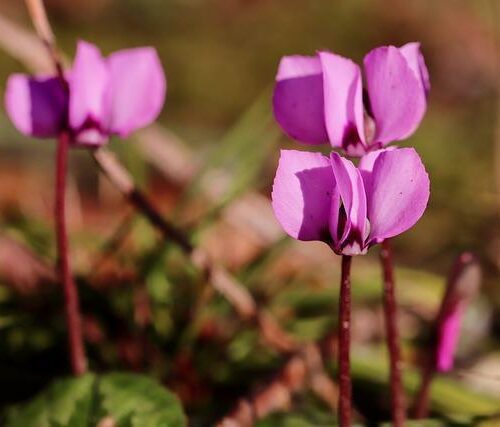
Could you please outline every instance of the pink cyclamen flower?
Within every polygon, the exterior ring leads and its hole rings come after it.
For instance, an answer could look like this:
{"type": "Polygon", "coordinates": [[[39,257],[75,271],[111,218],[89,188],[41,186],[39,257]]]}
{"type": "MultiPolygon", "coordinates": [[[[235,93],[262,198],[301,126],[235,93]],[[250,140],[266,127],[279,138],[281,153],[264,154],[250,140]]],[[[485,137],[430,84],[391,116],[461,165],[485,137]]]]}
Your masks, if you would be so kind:
{"type": "Polygon", "coordinates": [[[386,239],[397,235],[411,228],[423,214],[428,202],[430,182],[420,158],[414,149],[410,148],[386,149],[371,152],[363,157],[358,167],[348,160],[334,152],[328,157],[318,153],[289,150],[282,150],[272,192],[272,204],[276,217],[288,235],[296,239],[305,241],[316,240],[323,241],[330,245],[337,254],[353,255],[366,253],[369,247],[386,239]]]}
{"type": "Polygon", "coordinates": [[[284,56],[279,65],[273,99],[275,117],[285,132],[292,138],[307,144],[320,144],[328,142],[334,147],[343,148],[349,155],[360,156],[372,150],[381,148],[391,142],[407,138],[415,131],[423,117],[427,104],[427,96],[430,86],[428,72],[418,43],[409,43],[399,48],[391,46],[378,47],[367,54],[364,59],[366,91],[363,91],[361,71],[359,66],[349,59],[326,51],[319,52],[316,56],[284,56]]]}
{"type": "Polygon", "coordinates": [[[17,129],[25,135],[42,138],[55,137],[63,131],[70,131],[72,143],[81,146],[98,146],[107,142],[110,136],[115,135],[125,137],[135,130],[147,125],[156,119],[163,105],[166,92],[166,81],[162,66],[155,49],[149,47],[120,50],[104,58],[97,47],[81,40],[77,46],[77,50],[72,69],[66,73],[67,86],[57,77],[34,77],[22,74],[14,74],[8,79],[5,97],[5,102],[7,113],[17,129]]]}

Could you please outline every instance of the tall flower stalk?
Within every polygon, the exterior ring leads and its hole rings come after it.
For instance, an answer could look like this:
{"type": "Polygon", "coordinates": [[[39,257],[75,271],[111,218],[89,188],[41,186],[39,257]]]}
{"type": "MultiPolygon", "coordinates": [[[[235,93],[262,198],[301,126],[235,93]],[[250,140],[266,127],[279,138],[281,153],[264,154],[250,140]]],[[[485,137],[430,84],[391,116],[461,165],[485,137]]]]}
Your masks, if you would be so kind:
{"type": "Polygon", "coordinates": [[[342,256],[340,292],[339,303],[339,322],[338,331],[339,337],[338,360],[339,395],[338,410],[338,417],[339,423],[342,427],[351,425],[351,408],[352,388],[350,370],[350,343],[351,309],[351,283],[350,274],[352,257],[347,255],[342,256]]]}
{"type": "Polygon", "coordinates": [[[77,289],[71,272],[66,219],[66,183],[68,154],[70,139],[68,132],[61,132],[57,144],[56,154],[55,199],[55,217],[58,259],[57,264],[59,277],[63,287],[65,306],[65,314],[68,331],[68,340],[72,372],[76,375],[81,375],[85,373],[87,369],[87,361],[85,353],[82,329],[82,322],[77,289]]]}
{"type": "Polygon", "coordinates": [[[389,238],[382,242],[380,254],[380,258],[383,270],[383,282],[384,286],[383,295],[383,301],[387,344],[390,362],[390,375],[391,405],[394,426],[399,427],[404,426],[406,419],[406,398],[402,381],[402,363],[399,330],[397,324],[398,314],[395,291],[395,283],[393,267],[392,247],[389,238]]]}

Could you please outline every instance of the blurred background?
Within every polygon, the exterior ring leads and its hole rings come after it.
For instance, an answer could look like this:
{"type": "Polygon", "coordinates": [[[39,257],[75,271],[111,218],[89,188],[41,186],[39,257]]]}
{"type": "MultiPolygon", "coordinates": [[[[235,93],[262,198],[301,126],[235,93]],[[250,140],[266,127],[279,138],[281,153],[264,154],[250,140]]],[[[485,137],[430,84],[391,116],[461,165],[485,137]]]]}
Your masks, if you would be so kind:
{"type": "MultiPolygon", "coordinates": [[[[429,208],[416,227],[394,241],[407,363],[415,369],[443,291],[444,281],[455,257],[467,249],[478,255],[483,271],[482,295],[477,298],[466,316],[464,339],[460,347],[458,368],[480,374],[450,375],[466,391],[489,397],[500,395],[500,218],[500,118],[498,94],[500,86],[500,3],[496,0],[353,0],[347,1],[243,0],[45,0],[61,50],[71,58],[78,38],[100,45],[104,53],[132,46],[150,45],[157,47],[168,78],[168,97],[157,127],[141,132],[127,141],[113,141],[110,145],[163,212],[190,232],[191,238],[238,277],[287,330],[305,340],[319,339],[334,326],[339,262],[323,244],[294,243],[283,237],[269,212],[268,199],[280,147],[297,147],[275,126],[269,104],[279,58],[289,54],[310,54],[326,48],[360,62],[369,49],[381,45],[421,41],[432,83],[427,114],[420,128],[405,144],[416,146],[431,176],[432,192],[429,208]]],[[[246,394],[280,367],[280,355],[259,341],[251,327],[238,323],[225,299],[208,294],[200,280],[174,246],[160,244],[158,236],[127,204],[99,172],[86,152],[72,152],[69,209],[74,265],[82,283],[91,359],[95,369],[123,368],[150,372],[175,390],[198,425],[206,425],[230,410],[235,398],[246,394]],[[119,247],[109,255],[104,249],[116,230],[124,232],[119,247]],[[142,330],[156,345],[152,351],[137,343],[137,333],[142,330]],[[96,286],[86,283],[97,262],[102,272],[96,286]],[[148,300],[144,315],[136,301],[148,300]],[[114,319],[122,315],[127,328],[114,319]]],[[[35,282],[11,266],[18,261],[7,255],[0,268],[6,286],[0,290],[0,382],[11,385],[0,396],[5,405],[33,396],[52,377],[65,373],[64,333],[60,317],[50,315],[58,306],[57,295],[39,296],[35,282]]],[[[31,141],[19,135],[3,113],[0,117],[0,233],[23,244],[50,263],[54,258],[52,223],[53,141],[31,141]]],[[[385,364],[380,309],[380,275],[375,248],[368,256],[354,259],[355,345],[360,346],[354,374],[359,410],[366,418],[380,420],[387,416],[387,399],[361,403],[377,387],[384,391],[384,378],[377,374],[385,364]],[[381,354],[377,366],[371,353],[381,354]]],[[[297,419],[328,419],[328,407],[305,397],[295,401],[290,410],[297,419]]],[[[1,0],[1,19],[31,30],[24,4],[18,0],[1,0]]],[[[27,71],[18,55],[0,54],[0,88],[10,73],[27,71]]],[[[446,383],[445,403],[433,401],[435,414],[446,417],[460,410],[446,399],[455,388],[446,383]]],[[[0,39],[14,36],[1,24],[0,39]]],[[[487,412],[480,402],[469,413],[487,412]]],[[[273,418],[267,426],[286,422],[273,418]]],[[[12,253],[9,246],[0,253],[12,253]]]]}

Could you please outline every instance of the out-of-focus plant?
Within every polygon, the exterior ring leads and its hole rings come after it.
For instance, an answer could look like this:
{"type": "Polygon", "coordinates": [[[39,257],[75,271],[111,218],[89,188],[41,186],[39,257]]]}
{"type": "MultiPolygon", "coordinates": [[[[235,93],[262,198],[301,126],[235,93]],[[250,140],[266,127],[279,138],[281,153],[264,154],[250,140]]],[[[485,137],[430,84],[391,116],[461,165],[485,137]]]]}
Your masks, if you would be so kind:
{"type": "MultiPolygon", "coordinates": [[[[55,210],[59,277],[64,289],[70,358],[73,371],[76,375],[84,374],[87,369],[82,333],[82,324],[77,291],[72,276],[68,251],[68,242],[66,224],[66,182],[68,149],[72,146],[96,147],[106,143],[111,134],[126,136],[134,130],[152,122],[158,115],[163,105],[166,89],[165,77],[158,57],[154,49],[148,48],[121,51],[113,54],[107,60],[103,59],[98,49],[88,43],[80,42],[72,70],[65,72],[57,56],[53,56],[57,74],[53,77],[33,77],[17,74],[9,77],[5,97],[6,109],[14,125],[25,135],[43,138],[57,138],[55,194],[55,210]],[[145,97],[144,92],[150,93],[145,97]]],[[[52,37],[41,2],[32,1],[28,5],[36,22],[52,37]]]]}

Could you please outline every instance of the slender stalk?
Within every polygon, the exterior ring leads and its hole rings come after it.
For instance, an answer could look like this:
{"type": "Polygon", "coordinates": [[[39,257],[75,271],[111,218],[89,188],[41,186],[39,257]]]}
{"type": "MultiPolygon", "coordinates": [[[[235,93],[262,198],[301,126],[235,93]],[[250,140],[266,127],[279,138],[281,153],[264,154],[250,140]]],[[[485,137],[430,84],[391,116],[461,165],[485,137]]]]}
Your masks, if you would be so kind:
{"type": "Polygon", "coordinates": [[[351,304],[351,283],[350,278],[351,260],[351,256],[343,255],[342,258],[340,295],[339,302],[339,326],[338,369],[339,397],[338,412],[339,425],[342,427],[347,427],[351,425],[351,402],[352,388],[350,372],[350,326],[351,304]]]}
{"type": "Polygon", "coordinates": [[[404,426],[406,419],[406,398],[402,382],[402,374],[401,351],[398,327],[397,322],[398,318],[395,291],[395,284],[393,268],[392,251],[390,241],[387,239],[382,242],[382,248],[380,254],[380,258],[383,269],[383,279],[384,285],[383,300],[385,320],[386,336],[390,362],[390,376],[391,404],[393,424],[396,427],[400,427],[404,426]]]}
{"type": "Polygon", "coordinates": [[[435,372],[434,368],[433,363],[428,363],[426,367],[422,371],[421,381],[419,390],[416,398],[416,402],[414,410],[414,418],[418,420],[419,419],[425,419],[428,415],[428,410],[430,397],[430,393],[432,381],[434,377],[435,372]]]}
{"type": "Polygon", "coordinates": [[[68,340],[72,370],[75,375],[80,375],[86,372],[87,368],[87,363],[84,349],[81,320],[77,290],[71,274],[68,251],[68,242],[66,224],[65,201],[65,194],[69,141],[69,137],[68,133],[62,132],[58,140],[56,154],[55,213],[58,259],[57,265],[59,277],[63,287],[65,303],[65,313],[68,331],[68,340]]]}

